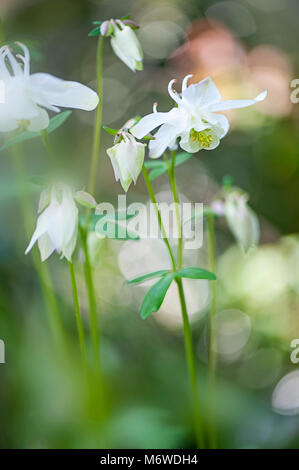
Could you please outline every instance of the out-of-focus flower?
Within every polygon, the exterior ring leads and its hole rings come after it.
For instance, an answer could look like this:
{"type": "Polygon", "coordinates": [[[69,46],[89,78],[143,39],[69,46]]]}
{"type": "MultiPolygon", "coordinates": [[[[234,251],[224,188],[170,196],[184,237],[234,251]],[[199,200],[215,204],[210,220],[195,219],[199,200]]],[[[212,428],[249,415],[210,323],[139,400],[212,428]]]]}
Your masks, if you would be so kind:
{"type": "Polygon", "coordinates": [[[231,231],[245,253],[251,248],[258,244],[260,231],[258,218],[252,209],[248,205],[249,195],[234,187],[232,190],[228,190],[224,198],[224,201],[214,201],[211,207],[218,216],[224,215],[231,231]]]}
{"type": "Polygon", "coordinates": [[[116,181],[120,180],[122,187],[126,192],[133,180],[136,184],[136,181],[142,169],[145,153],[145,144],[136,141],[134,137],[128,132],[122,130],[119,136],[121,140],[112,147],[107,149],[107,153],[110,158],[115,174],[116,181]]]}
{"type": "Polygon", "coordinates": [[[49,124],[49,117],[46,109],[56,112],[60,111],[59,107],[67,107],[91,111],[97,107],[99,100],[97,93],[81,83],[70,81],[65,81],[50,74],[42,73],[30,74],[30,56],[28,48],[20,43],[16,43],[23,50],[23,55],[19,54],[16,58],[12,53],[9,46],[3,46],[0,50],[0,78],[4,81],[5,91],[5,103],[0,104],[0,131],[6,132],[14,130],[20,127],[24,127],[30,131],[39,131],[47,128],[49,124]]]}
{"type": "Polygon", "coordinates": [[[70,261],[76,245],[78,229],[78,209],[74,201],[73,189],[66,185],[60,185],[54,184],[50,190],[44,190],[41,195],[40,201],[39,212],[43,211],[38,217],[35,231],[27,248],[25,254],[29,252],[37,241],[41,256],[42,261],[46,260],[55,250],[61,255],[61,258],[65,258],[70,261]]]}
{"type": "Polygon", "coordinates": [[[188,86],[188,81],[193,75],[187,75],[184,79],[182,85],[182,91],[180,95],[172,88],[175,80],[171,80],[168,87],[169,94],[178,106],[173,108],[167,113],[158,112],[154,107],[154,112],[141,119],[131,130],[132,134],[138,138],[142,138],[154,129],[161,125],[160,129],[155,135],[155,140],[150,141],[149,148],[151,158],[157,158],[161,156],[167,147],[174,147],[177,138],[180,138],[180,144],[181,148],[188,152],[193,153],[203,149],[207,150],[211,150],[215,148],[219,145],[220,141],[227,133],[229,129],[229,122],[226,117],[215,113],[219,111],[222,111],[250,106],[265,99],[267,92],[265,91],[258,95],[255,99],[249,100],[233,100],[221,101],[221,95],[213,81],[209,77],[196,84],[192,84],[188,86]]]}

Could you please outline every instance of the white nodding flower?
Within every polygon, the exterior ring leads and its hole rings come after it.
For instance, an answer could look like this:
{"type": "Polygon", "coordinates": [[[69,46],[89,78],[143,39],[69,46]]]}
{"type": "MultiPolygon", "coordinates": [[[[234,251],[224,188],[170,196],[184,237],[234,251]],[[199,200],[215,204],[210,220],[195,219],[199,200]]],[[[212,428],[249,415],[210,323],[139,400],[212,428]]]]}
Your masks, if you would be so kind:
{"type": "Polygon", "coordinates": [[[168,112],[157,112],[156,107],[154,108],[154,112],[144,117],[133,127],[131,131],[134,136],[140,139],[158,127],[161,126],[149,145],[149,156],[152,158],[157,158],[161,156],[168,147],[173,147],[178,137],[180,140],[179,144],[183,150],[192,153],[198,152],[200,150],[211,150],[215,148],[219,145],[220,141],[227,133],[229,129],[229,120],[224,116],[216,113],[222,111],[250,106],[265,99],[267,95],[267,91],[262,92],[255,99],[247,100],[234,100],[222,101],[220,93],[213,81],[209,77],[195,84],[188,85],[188,81],[193,75],[187,75],[184,79],[182,85],[182,90],[180,94],[173,89],[174,80],[170,81],[168,87],[169,94],[177,105],[168,112]]]}
{"type": "Polygon", "coordinates": [[[32,248],[37,241],[42,261],[45,261],[55,250],[61,257],[71,261],[72,255],[76,245],[78,232],[78,209],[74,201],[74,195],[72,190],[69,186],[55,184],[49,191],[49,198],[45,197],[45,192],[41,194],[40,209],[44,211],[38,217],[36,227],[30,242],[25,252],[26,255],[32,248]],[[48,203],[46,208],[43,207],[48,203]]]}
{"type": "Polygon", "coordinates": [[[133,71],[139,71],[143,70],[143,52],[139,41],[135,33],[131,27],[125,24],[120,20],[110,20],[113,25],[113,32],[111,35],[111,45],[115,53],[119,58],[122,61],[133,71]]]}
{"type": "Polygon", "coordinates": [[[236,239],[244,251],[245,252],[258,244],[260,231],[258,218],[252,209],[248,205],[248,195],[237,190],[233,190],[225,196],[224,207],[224,214],[230,229],[236,239]]]}
{"type": "Polygon", "coordinates": [[[85,110],[89,111],[93,110],[97,107],[99,100],[98,94],[88,87],[80,83],[72,81],[65,81],[52,75],[45,73],[38,73],[30,74],[30,56],[28,48],[20,43],[16,43],[24,53],[16,56],[12,53],[9,46],[4,46],[0,48],[0,79],[3,80],[5,89],[5,102],[0,104],[0,131],[5,132],[14,130],[21,126],[26,128],[31,131],[39,131],[47,128],[49,124],[49,118],[47,110],[59,112],[61,107],[65,107],[85,110]]]}
{"type": "Polygon", "coordinates": [[[127,191],[132,181],[136,182],[139,175],[142,169],[145,153],[145,144],[136,141],[134,137],[128,132],[123,131],[120,136],[121,140],[112,147],[107,149],[107,153],[110,158],[114,171],[116,181],[120,180],[122,186],[125,192],[127,191]]]}

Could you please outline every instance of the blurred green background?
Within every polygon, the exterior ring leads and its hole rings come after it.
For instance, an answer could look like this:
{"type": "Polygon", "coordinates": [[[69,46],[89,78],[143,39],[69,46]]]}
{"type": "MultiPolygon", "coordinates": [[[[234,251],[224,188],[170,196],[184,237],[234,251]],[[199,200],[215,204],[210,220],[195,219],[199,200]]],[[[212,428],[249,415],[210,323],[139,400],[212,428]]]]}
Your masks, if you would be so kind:
{"type": "MultiPolygon", "coordinates": [[[[120,17],[129,13],[142,26],[138,33],[145,55],[144,72],[134,74],[115,57],[107,39],[104,49],[104,124],[117,128],[133,116],[150,113],[156,100],[160,111],[167,111],[172,104],[167,94],[167,83],[173,78],[181,79],[191,72],[198,80],[210,75],[226,99],[251,98],[264,89],[269,89],[268,99],[253,109],[230,112],[232,130],[215,151],[199,153],[177,170],[179,189],[185,200],[211,202],[225,174],[231,174],[235,184],[250,193],[250,204],[259,215],[261,226],[261,246],[244,257],[224,223],[217,223],[218,276],[217,337],[218,376],[216,386],[216,419],[219,446],[225,448],[297,448],[299,443],[299,365],[291,362],[291,341],[299,337],[299,206],[298,104],[292,103],[290,82],[298,76],[298,23],[299,3],[295,0],[250,0],[228,1],[174,0],[1,0],[2,41],[22,41],[31,48],[33,71],[47,72],[68,79],[80,81],[95,88],[96,39],[87,37],[93,21],[120,17]]],[[[56,349],[50,334],[39,284],[30,256],[23,255],[28,242],[18,199],[23,193],[14,173],[11,154],[7,151],[0,154],[0,337],[5,342],[6,364],[0,364],[0,448],[74,448],[78,447],[159,448],[194,447],[190,391],[186,370],[178,300],[175,287],[171,288],[160,311],[146,321],[140,320],[139,307],[150,282],[137,287],[127,286],[124,281],[142,273],[168,267],[169,263],[163,244],[158,241],[121,241],[91,239],[102,335],[101,355],[109,399],[103,406],[105,417],[103,425],[102,408],[96,397],[90,397],[79,363],[75,323],[67,265],[54,256],[48,262],[54,281],[67,338],[68,352],[62,356],[56,349]]],[[[86,186],[92,137],[93,113],[74,111],[66,123],[51,137],[61,171],[72,175],[80,188],[86,186]]],[[[197,357],[203,432],[208,430],[207,333],[210,294],[207,281],[185,282],[197,357]]],[[[115,180],[105,149],[112,145],[112,136],[103,135],[96,193],[97,201],[116,202],[122,188],[115,180]]],[[[39,139],[24,144],[24,158],[28,175],[47,175],[52,169],[39,139]]],[[[81,305],[88,335],[88,306],[81,265],[82,253],[77,249],[76,264],[81,305]]],[[[128,193],[128,201],[148,201],[141,177],[128,193]]],[[[197,252],[186,252],[185,264],[206,265],[205,245],[197,252]]],[[[159,196],[167,198],[169,190],[166,176],[154,181],[159,196]]],[[[39,188],[32,186],[32,208],[36,209],[39,188]]]]}

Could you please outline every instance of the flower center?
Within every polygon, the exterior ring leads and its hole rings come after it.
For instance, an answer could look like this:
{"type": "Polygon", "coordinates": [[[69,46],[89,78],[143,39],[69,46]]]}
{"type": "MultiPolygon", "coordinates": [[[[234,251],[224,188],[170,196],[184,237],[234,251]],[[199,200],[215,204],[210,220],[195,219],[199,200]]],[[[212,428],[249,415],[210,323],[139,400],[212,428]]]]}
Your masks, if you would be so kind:
{"type": "Polygon", "coordinates": [[[210,147],[211,144],[213,139],[211,134],[208,133],[212,130],[211,129],[207,129],[203,131],[196,131],[193,127],[190,132],[190,137],[193,142],[197,142],[204,148],[210,147]]]}
{"type": "Polygon", "coordinates": [[[30,120],[19,120],[18,123],[20,129],[25,131],[29,125],[30,124],[30,120]]]}

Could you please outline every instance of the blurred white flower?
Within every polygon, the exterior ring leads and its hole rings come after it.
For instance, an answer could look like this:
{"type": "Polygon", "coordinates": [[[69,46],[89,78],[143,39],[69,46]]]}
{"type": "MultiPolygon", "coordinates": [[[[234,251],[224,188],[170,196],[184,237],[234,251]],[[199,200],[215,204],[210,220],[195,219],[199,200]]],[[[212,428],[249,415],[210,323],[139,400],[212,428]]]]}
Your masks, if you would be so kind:
{"type": "Polygon", "coordinates": [[[5,103],[0,104],[0,131],[6,132],[14,130],[21,126],[31,131],[39,131],[47,128],[49,124],[49,117],[46,109],[56,112],[60,111],[59,107],[67,107],[91,111],[97,107],[99,100],[97,93],[81,83],[70,81],[65,81],[50,74],[42,73],[30,74],[30,56],[28,48],[21,43],[17,43],[24,53],[15,57],[8,46],[3,46],[0,50],[0,79],[3,80],[5,88],[5,103]]]}
{"type": "Polygon", "coordinates": [[[128,132],[121,132],[121,141],[112,147],[107,149],[107,153],[110,158],[115,174],[116,181],[120,180],[122,187],[126,192],[133,180],[136,184],[136,181],[142,169],[145,153],[145,144],[137,142],[133,136],[128,132]]]}
{"type": "Polygon", "coordinates": [[[51,189],[43,191],[41,195],[39,210],[44,210],[38,217],[35,231],[27,248],[25,254],[29,252],[37,241],[41,256],[42,261],[46,260],[55,250],[63,257],[70,261],[77,242],[78,226],[78,209],[74,201],[74,197],[72,189],[66,185],[53,185],[51,189]]]}
{"type": "Polygon", "coordinates": [[[247,252],[252,247],[257,246],[259,239],[259,222],[257,217],[253,210],[248,205],[248,195],[235,190],[229,192],[225,199],[224,206],[224,213],[229,227],[234,236],[244,251],[247,252]]]}
{"type": "Polygon", "coordinates": [[[192,84],[188,86],[188,81],[193,75],[187,75],[184,79],[182,85],[182,91],[180,95],[172,88],[175,80],[170,81],[168,87],[169,94],[176,103],[177,106],[165,113],[158,112],[154,106],[154,112],[144,117],[133,127],[131,131],[134,136],[138,138],[142,138],[157,127],[162,125],[155,135],[155,140],[150,141],[149,148],[151,158],[158,158],[163,154],[167,147],[173,147],[177,138],[180,138],[180,147],[187,152],[194,153],[202,149],[211,150],[215,148],[219,145],[220,141],[227,133],[229,129],[229,121],[225,116],[217,114],[215,112],[250,106],[265,99],[267,95],[267,91],[262,92],[254,100],[235,100],[221,101],[221,96],[214,82],[209,77],[196,84],[192,84]]]}
{"type": "Polygon", "coordinates": [[[143,52],[139,41],[135,33],[131,27],[127,25],[121,20],[111,20],[113,27],[113,32],[111,35],[111,45],[116,55],[133,71],[139,71],[143,70],[143,52]]]}

